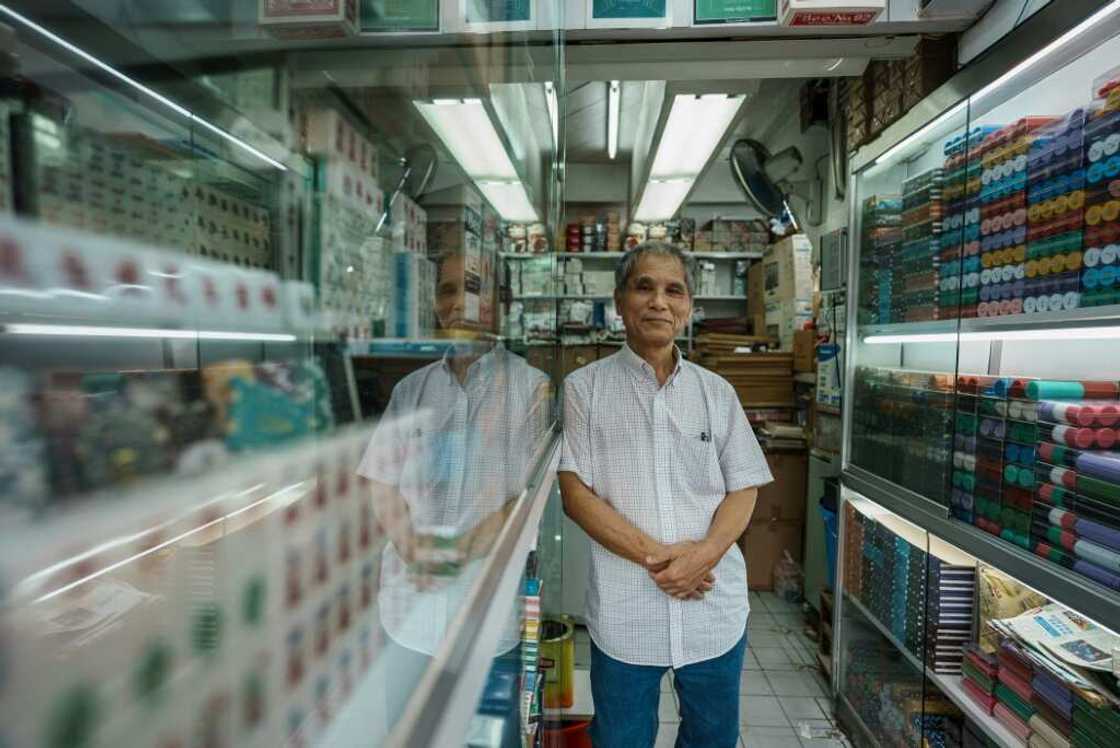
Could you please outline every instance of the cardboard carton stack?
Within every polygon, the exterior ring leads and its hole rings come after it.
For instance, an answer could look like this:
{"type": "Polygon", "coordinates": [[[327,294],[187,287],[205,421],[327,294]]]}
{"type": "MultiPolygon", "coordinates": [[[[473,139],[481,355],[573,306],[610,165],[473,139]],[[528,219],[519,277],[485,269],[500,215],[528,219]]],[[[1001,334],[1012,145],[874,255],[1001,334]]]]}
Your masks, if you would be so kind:
{"type": "Polygon", "coordinates": [[[792,353],[749,353],[750,346],[767,340],[748,336],[705,334],[696,339],[696,348],[700,364],[721,375],[733,385],[744,408],[792,407],[795,403],[794,390],[793,357],[792,353]]]}
{"type": "Polygon", "coordinates": [[[805,235],[793,235],[769,247],[760,263],[756,263],[748,272],[748,313],[754,325],[756,335],[761,333],[778,340],[781,351],[793,350],[796,331],[801,330],[812,318],[812,300],[814,285],[811,261],[811,244],[805,235]]]}

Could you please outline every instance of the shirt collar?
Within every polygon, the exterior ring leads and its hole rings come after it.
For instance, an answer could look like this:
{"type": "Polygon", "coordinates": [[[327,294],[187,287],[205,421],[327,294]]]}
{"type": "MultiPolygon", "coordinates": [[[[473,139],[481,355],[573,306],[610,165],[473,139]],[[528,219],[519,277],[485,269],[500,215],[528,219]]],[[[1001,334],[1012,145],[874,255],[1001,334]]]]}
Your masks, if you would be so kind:
{"type": "MultiPolygon", "coordinates": [[[[491,346],[489,350],[470,365],[467,372],[466,382],[472,382],[482,369],[492,367],[505,350],[501,342],[497,341],[491,346]]],[[[473,347],[483,344],[476,341],[463,341],[454,343],[448,347],[441,360],[441,367],[451,378],[455,376],[451,364],[452,359],[459,355],[464,355],[473,347]]]]}
{"type": "MultiPolygon", "coordinates": [[[[652,366],[634,351],[626,342],[620,352],[621,360],[625,367],[640,379],[648,379],[657,384],[656,374],[652,366]]],[[[666,381],[666,385],[673,384],[682,368],[683,357],[679,348],[674,343],[673,352],[675,363],[674,369],[666,381]]]]}

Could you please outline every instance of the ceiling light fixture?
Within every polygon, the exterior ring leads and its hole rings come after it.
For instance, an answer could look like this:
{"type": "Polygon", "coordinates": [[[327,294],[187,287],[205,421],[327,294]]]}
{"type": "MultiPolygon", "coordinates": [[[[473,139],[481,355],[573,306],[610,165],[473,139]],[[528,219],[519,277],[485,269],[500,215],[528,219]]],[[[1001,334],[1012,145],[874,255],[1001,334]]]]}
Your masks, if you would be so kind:
{"type": "Polygon", "coordinates": [[[704,95],[681,94],[673,97],[671,108],[661,132],[647,182],[635,212],[635,220],[646,222],[664,221],[673,217],[710,160],[745,101],[745,95],[714,94],[704,95]]]}
{"type": "Polygon", "coordinates": [[[429,102],[416,100],[414,105],[453,157],[504,220],[521,223],[538,221],[539,217],[482,100],[477,98],[464,99],[437,99],[429,102]]]}
{"type": "Polygon", "coordinates": [[[1087,326],[1044,329],[1020,329],[961,331],[959,334],[950,332],[940,333],[876,334],[865,337],[862,341],[868,344],[932,343],[942,342],[953,343],[958,341],[963,342],[1014,341],[1065,339],[1092,340],[1108,340],[1120,338],[1120,326],[1087,326]]]}

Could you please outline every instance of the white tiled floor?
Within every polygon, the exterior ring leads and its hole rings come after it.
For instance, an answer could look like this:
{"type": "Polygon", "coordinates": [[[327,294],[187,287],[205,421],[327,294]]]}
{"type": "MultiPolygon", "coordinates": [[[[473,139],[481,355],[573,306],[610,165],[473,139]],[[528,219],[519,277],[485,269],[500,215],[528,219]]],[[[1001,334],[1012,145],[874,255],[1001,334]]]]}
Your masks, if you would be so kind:
{"type": "MultiPolygon", "coordinates": [[[[748,626],[748,649],[741,682],[741,748],[850,748],[850,744],[835,727],[827,685],[815,665],[816,644],[804,635],[799,606],[786,603],[770,593],[750,592],[751,614],[748,626]]],[[[676,699],[668,673],[662,683],[659,711],[660,726],[655,748],[673,748],[679,719],[676,699]]],[[[586,631],[581,629],[576,634],[576,668],[588,668],[590,663],[590,649],[586,631]]]]}

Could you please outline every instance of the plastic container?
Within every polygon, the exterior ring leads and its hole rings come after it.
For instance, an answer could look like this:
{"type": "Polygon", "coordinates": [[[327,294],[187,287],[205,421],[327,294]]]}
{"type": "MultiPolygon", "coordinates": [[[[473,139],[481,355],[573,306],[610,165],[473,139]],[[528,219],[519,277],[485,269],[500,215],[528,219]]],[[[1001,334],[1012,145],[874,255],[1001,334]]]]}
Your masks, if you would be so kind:
{"type": "Polygon", "coordinates": [[[590,721],[561,721],[561,722],[544,723],[542,748],[592,748],[592,743],[588,731],[590,721]]]}
{"type": "Polygon", "coordinates": [[[570,618],[563,616],[557,619],[546,619],[542,622],[540,651],[541,657],[541,665],[545,670],[545,680],[543,702],[544,708],[570,708],[574,702],[574,625],[570,618]]]}
{"type": "Polygon", "coordinates": [[[838,527],[837,514],[821,505],[817,505],[824,524],[828,583],[835,591],[836,587],[836,567],[838,543],[838,527]]]}

